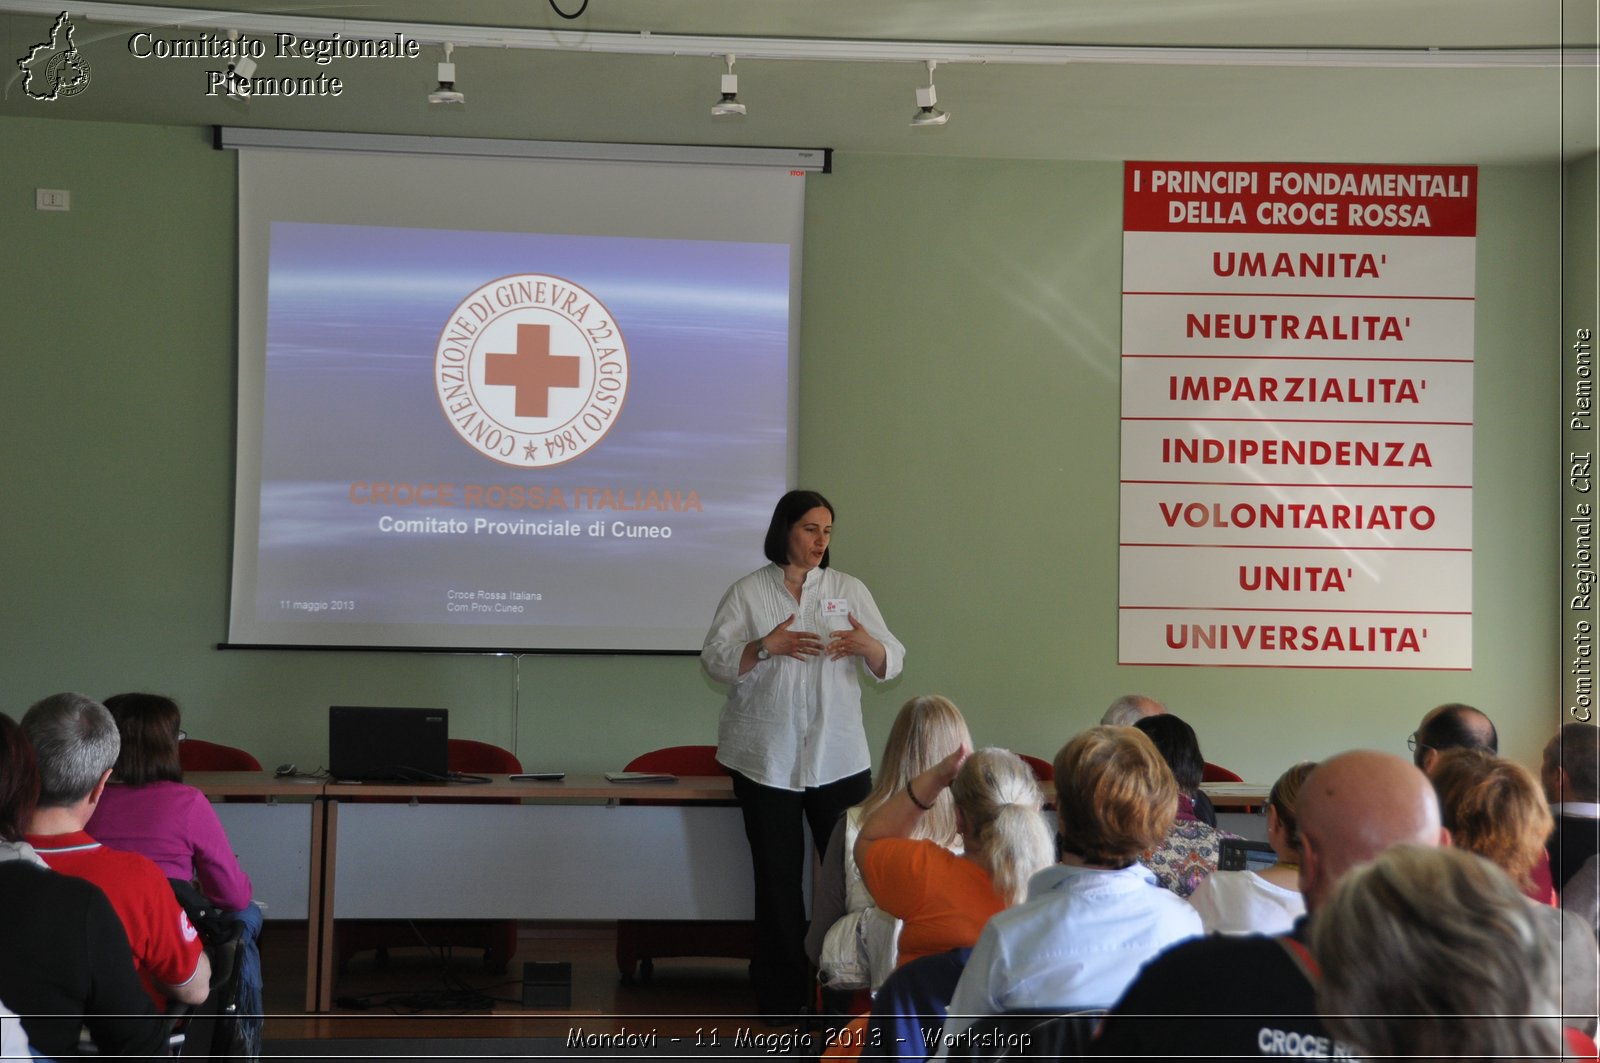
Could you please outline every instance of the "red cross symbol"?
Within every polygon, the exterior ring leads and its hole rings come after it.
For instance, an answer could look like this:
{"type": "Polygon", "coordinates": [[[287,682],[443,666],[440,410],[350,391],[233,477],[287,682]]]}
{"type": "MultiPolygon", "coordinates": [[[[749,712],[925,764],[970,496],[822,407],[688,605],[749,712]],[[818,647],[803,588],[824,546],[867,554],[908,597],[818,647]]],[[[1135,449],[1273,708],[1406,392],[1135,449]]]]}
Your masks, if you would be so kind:
{"type": "Polygon", "coordinates": [[[517,349],[515,353],[488,353],[485,359],[485,383],[489,385],[506,385],[516,388],[515,413],[518,417],[548,417],[549,391],[553,387],[575,388],[580,386],[580,358],[573,356],[551,355],[550,350],[550,329],[549,325],[519,324],[517,328],[517,349]]]}

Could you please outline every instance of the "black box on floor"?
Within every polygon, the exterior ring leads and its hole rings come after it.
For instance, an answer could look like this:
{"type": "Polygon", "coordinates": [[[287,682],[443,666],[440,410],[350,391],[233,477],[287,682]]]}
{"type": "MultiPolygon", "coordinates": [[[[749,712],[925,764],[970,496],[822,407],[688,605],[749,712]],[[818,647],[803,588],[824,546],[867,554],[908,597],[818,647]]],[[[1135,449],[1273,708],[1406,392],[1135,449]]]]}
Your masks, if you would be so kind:
{"type": "Polygon", "coordinates": [[[529,1007],[571,1009],[572,966],[570,962],[528,962],[524,964],[522,1005],[529,1007]]]}

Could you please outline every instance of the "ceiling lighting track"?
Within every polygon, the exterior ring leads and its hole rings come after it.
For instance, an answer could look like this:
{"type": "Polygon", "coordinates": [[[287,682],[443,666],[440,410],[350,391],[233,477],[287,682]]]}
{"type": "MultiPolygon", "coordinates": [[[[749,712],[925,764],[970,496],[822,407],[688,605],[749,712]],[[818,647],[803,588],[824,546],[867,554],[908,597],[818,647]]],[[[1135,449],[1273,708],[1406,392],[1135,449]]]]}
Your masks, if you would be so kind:
{"type": "MultiPolygon", "coordinates": [[[[293,15],[89,2],[72,6],[73,18],[148,28],[168,26],[229,28],[264,35],[284,32],[306,37],[380,38],[400,32],[422,44],[616,54],[717,57],[735,53],[744,58],[787,60],[1031,65],[1040,66],[1076,64],[1333,67],[1346,68],[1592,68],[1600,59],[1599,48],[1413,49],[1161,47],[1008,44],[802,38],[719,37],[588,31],[575,39],[572,31],[322,18],[293,15]]],[[[60,0],[0,0],[0,11],[58,15],[60,0]]]]}

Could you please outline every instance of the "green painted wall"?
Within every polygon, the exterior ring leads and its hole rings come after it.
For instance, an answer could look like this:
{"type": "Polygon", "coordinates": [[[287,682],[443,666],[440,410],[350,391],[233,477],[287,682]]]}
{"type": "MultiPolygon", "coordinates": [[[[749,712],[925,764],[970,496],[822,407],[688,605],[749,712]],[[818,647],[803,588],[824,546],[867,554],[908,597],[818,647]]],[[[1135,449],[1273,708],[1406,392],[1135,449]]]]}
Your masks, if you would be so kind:
{"type": "MultiPolygon", "coordinates": [[[[1364,744],[1398,750],[1424,710],[1447,699],[1474,702],[1498,721],[1504,750],[1529,763],[1560,718],[1559,569],[1561,254],[1558,167],[1489,168],[1482,171],[1478,260],[1474,670],[1468,673],[1122,668],[1116,664],[1120,164],[840,156],[833,174],[809,179],[802,356],[800,475],[838,505],[834,563],[867,581],[910,655],[904,676],[865,698],[870,739],[880,745],[896,706],[914,693],[946,692],[966,710],[978,740],[1048,756],[1123,691],[1153,692],[1196,725],[1209,758],[1265,782],[1290,762],[1364,744]]],[[[198,129],[0,118],[0,238],[6,250],[0,308],[8,339],[0,363],[3,518],[0,522],[0,708],[15,714],[52,690],[162,689],[181,700],[190,733],[248,746],[265,761],[315,766],[325,757],[325,707],[334,703],[440,704],[451,708],[453,733],[513,745],[528,765],[598,771],[660,744],[713,741],[720,695],[689,657],[547,657],[222,651],[229,580],[234,404],[235,162],[198,129]],[[35,187],[70,188],[71,213],[34,212],[35,187]]]]}

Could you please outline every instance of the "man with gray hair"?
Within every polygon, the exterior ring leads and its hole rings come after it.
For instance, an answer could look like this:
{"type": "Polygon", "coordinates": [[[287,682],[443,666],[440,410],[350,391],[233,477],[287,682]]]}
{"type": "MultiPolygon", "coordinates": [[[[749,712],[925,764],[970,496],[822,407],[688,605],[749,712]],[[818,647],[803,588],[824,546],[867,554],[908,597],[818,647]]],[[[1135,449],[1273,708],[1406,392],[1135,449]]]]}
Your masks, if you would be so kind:
{"type": "Polygon", "coordinates": [[[144,855],[104,848],[83,830],[101,798],[120,749],[120,736],[115,722],[104,705],[81,694],[65,693],[51,696],[31,706],[21,723],[36,751],[41,786],[39,802],[25,838],[53,870],[92,882],[108,897],[127,933],[137,971],[158,1009],[165,1010],[167,998],[198,1006],[209,995],[210,967],[197,934],[179,903],[166,876],[144,855]]]}
{"type": "Polygon", "coordinates": [[[1149,716],[1162,714],[1166,712],[1165,706],[1160,702],[1142,694],[1126,694],[1115,700],[1102,715],[1101,724],[1111,726],[1133,726],[1139,719],[1149,716]]]}

